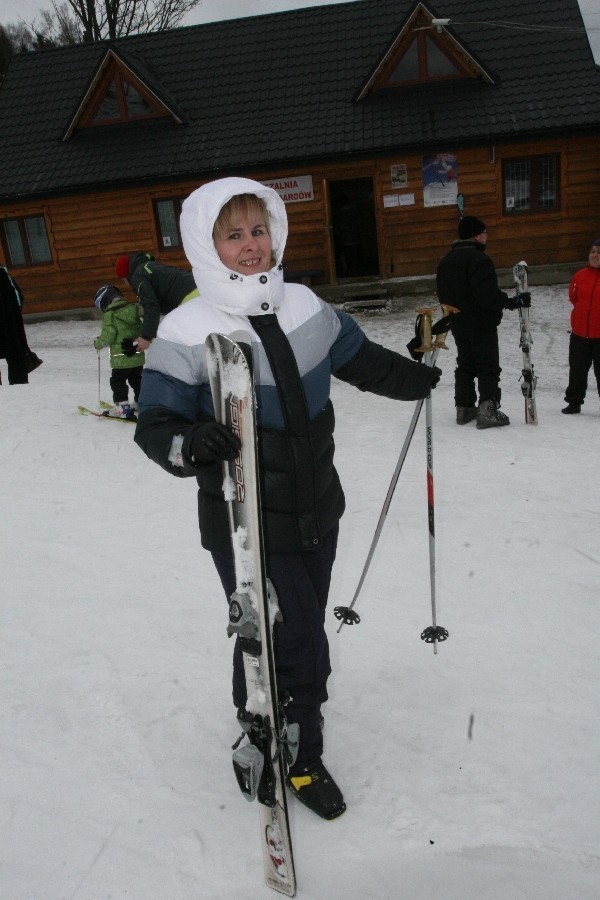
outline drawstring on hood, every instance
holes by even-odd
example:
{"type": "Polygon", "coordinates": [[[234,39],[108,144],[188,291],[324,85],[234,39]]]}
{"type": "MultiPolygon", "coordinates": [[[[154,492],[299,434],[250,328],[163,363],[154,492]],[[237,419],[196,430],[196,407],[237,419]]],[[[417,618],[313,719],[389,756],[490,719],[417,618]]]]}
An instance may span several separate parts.
{"type": "Polygon", "coordinates": [[[183,202],[180,220],[180,228],[185,253],[192,266],[194,278],[200,293],[202,301],[233,314],[245,316],[267,314],[276,312],[283,298],[284,290],[282,260],[288,233],[287,216],[284,203],[274,190],[250,179],[235,177],[229,177],[210,182],[197,189],[183,202]],[[236,273],[226,267],[219,257],[213,241],[213,230],[215,222],[223,206],[233,197],[240,194],[253,194],[263,200],[268,212],[270,232],[275,263],[268,272],[246,275],[236,273]]]}

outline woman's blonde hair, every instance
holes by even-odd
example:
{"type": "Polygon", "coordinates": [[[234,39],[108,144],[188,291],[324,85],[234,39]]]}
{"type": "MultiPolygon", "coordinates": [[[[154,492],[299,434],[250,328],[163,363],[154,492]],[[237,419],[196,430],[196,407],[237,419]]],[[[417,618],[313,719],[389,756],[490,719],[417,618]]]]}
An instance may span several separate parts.
{"type": "Polygon", "coordinates": [[[262,219],[269,235],[271,235],[268,211],[265,202],[254,194],[248,193],[234,196],[222,207],[213,227],[213,240],[223,240],[236,225],[240,217],[244,216],[257,222],[262,219]]]}

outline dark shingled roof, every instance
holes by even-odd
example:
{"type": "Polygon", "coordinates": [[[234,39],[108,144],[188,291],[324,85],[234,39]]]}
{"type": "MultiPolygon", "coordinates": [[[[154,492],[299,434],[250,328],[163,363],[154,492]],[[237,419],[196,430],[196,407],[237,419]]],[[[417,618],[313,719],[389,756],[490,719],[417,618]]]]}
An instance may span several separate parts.
{"type": "Polygon", "coordinates": [[[495,80],[468,80],[416,86],[356,98],[416,4],[402,0],[365,0],[227,21],[105,42],[19,55],[13,59],[0,92],[0,199],[68,192],[107,186],[207,176],[230,171],[279,166],[420,148],[432,151],[462,144],[598,128],[600,69],[595,65],[576,0],[438,0],[439,7],[424,3],[434,16],[452,19],[449,30],[495,80]],[[155,120],[76,131],[67,141],[62,139],[109,45],[129,63],[183,119],[183,125],[167,120],[155,120]],[[549,26],[543,31],[502,27],[489,21],[549,26]]]}

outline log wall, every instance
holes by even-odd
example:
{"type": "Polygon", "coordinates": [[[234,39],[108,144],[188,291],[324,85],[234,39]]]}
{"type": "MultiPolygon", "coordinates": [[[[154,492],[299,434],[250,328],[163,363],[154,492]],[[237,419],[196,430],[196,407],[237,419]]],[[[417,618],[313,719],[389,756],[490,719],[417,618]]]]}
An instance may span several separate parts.
{"type": "MultiPolygon", "coordinates": [[[[586,258],[590,241],[600,235],[600,193],[598,135],[590,134],[527,142],[521,141],[469,148],[444,147],[443,151],[457,154],[458,166],[458,188],[465,200],[465,213],[484,219],[489,231],[488,252],[497,267],[507,267],[523,257],[531,265],[569,263],[586,258]],[[559,153],[561,157],[561,211],[503,216],[502,161],[507,157],[559,153]]],[[[422,150],[378,158],[301,166],[285,170],[235,173],[258,179],[303,175],[312,175],[314,200],[287,204],[290,234],[285,257],[286,269],[296,272],[306,270],[323,273],[312,280],[326,285],[335,281],[328,186],[331,181],[373,177],[375,198],[380,270],[381,278],[424,275],[434,273],[438,262],[457,235],[458,211],[456,206],[423,208],[422,150]],[[406,164],[409,184],[402,189],[392,188],[390,166],[406,164]],[[385,194],[414,194],[415,204],[384,209],[385,194]]],[[[26,313],[84,308],[92,305],[96,290],[102,283],[115,282],[114,261],[121,254],[148,249],[162,262],[190,269],[182,251],[170,251],[159,248],[152,203],[157,198],[185,196],[202,182],[189,180],[176,184],[147,186],[49,198],[43,201],[0,205],[0,217],[45,214],[53,257],[53,264],[11,269],[26,296],[26,313]]],[[[132,296],[129,286],[120,285],[126,295],[132,296]]]]}

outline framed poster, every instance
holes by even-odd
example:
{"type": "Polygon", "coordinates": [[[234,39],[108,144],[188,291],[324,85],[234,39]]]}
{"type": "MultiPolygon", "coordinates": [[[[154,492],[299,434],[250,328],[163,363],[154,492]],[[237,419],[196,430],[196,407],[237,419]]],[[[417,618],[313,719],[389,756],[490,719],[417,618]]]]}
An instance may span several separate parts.
{"type": "Polygon", "coordinates": [[[457,175],[457,160],[456,155],[445,153],[423,157],[423,187],[424,207],[430,207],[452,205],[456,205],[458,192],[457,175]]]}

